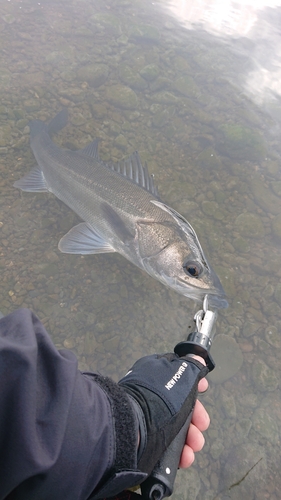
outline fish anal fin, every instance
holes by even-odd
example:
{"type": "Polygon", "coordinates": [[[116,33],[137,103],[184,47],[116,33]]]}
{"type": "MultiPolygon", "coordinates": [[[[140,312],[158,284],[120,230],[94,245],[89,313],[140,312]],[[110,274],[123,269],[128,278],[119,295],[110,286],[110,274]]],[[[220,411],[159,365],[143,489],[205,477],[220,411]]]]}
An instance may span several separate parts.
{"type": "Polygon", "coordinates": [[[109,244],[97,233],[93,227],[86,223],[80,223],[73,227],[68,233],[63,236],[59,242],[58,247],[60,251],[64,253],[77,254],[83,254],[81,255],[91,254],[108,253],[115,252],[114,248],[109,244]]]}
{"type": "Polygon", "coordinates": [[[134,236],[127,227],[125,223],[119,215],[109,204],[105,202],[101,204],[101,208],[105,219],[110,226],[112,231],[116,234],[121,241],[126,244],[127,243],[134,238],[134,236]]]}
{"type": "Polygon", "coordinates": [[[49,190],[47,185],[42,171],[39,166],[36,166],[25,176],[14,183],[13,186],[27,192],[48,192],[49,190]]]}
{"type": "Polygon", "coordinates": [[[101,161],[99,157],[98,150],[99,139],[95,139],[95,140],[82,149],[75,151],[79,154],[93,158],[97,160],[97,161],[101,161]]]}

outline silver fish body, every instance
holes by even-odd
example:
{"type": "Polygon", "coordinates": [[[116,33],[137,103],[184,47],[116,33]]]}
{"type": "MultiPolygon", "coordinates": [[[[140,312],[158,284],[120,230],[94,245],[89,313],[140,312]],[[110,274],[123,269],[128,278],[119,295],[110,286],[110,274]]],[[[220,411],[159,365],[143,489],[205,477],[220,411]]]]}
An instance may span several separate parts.
{"type": "Polygon", "coordinates": [[[89,254],[112,252],[117,252],[161,282],[187,297],[201,302],[208,293],[210,306],[219,308],[228,306],[221,283],[207,261],[195,232],[189,223],[177,212],[160,201],[152,178],[148,173],[147,168],[141,164],[138,154],[135,153],[123,163],[113,164],[106,164],[99,159],[97,140],[80,151],[61,150],[52,140],[50,134],[59,130],[67,124],[67,111],[63,110],[47,125],[37,119],[30,123],[31,137],[31,147],[38,165],[28,174],[13,185],[25,191],[36,192],[50,191],[80,216],[83,222],[71,229],[59,242],[59,249],[66,253],[89,254]]]}

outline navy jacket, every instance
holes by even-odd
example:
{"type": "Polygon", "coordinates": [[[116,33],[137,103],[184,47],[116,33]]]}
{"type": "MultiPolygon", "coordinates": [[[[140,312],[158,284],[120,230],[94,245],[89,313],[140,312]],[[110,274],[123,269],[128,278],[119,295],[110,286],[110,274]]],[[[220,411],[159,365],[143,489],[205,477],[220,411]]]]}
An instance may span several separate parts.
{"type": "Polygon", "coordinates": [[[101,498],[112,495],[144,479],[146,475],[138,471],[136,462],[137,436],[138,429],[135,416],[127,397],[119,386],[110,380],[95,374],[81,373],[77,367],[77,359],[73,353],[67,350],[57,350],[37,317],[28,309],[20,309],[0,320],[0,500],[81,500],[101,498]]]}

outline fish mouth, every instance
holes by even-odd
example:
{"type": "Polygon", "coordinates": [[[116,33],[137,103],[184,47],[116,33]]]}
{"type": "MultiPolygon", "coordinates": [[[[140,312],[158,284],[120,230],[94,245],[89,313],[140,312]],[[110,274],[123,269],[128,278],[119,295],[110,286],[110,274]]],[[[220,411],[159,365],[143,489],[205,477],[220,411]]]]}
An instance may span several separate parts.
{"type": "Polygon", "coordinates": [[[166,285],[168,281],[170,287],[180,294],[185,296],[197,302],[203,302],[205,296],[208,295],[208,303],[211,308],[218,309],[226,309],[229,305],[226,299],[226,295],[220,282],[218,278],[214,288],[210,289],[206,288],[197,288],[189,286],[183,280],[167,277],[162,271],[161,276],[162,280],[166,285]]]}
{"type": "MultiPolygon", "coordinates": [[[[228,303],[226,299],[226,295],[219,279],[214,272],[213,281],[213,287],[209,288],[197,287],[189,285],[182,279],[169,276],[162,270],[157,274],[157,279],[165,285],[169,287],[178,293],[197,302],[203,303],[204,297],[208,294],[208,303],[211,308],[218,309],[225,309],[228,307],[228,303]]],[[[155,271],[150,268],[146,258],[146,262],[144,262],[144,267],[146,271],[150,275],[155,278],[155,271]]]]}
{"type": "Polygon", "coordinates": [[[211,308],[220,309],[226,309],[228,306],[229,305],[225,295],[224,296],[213,294],[212,295],[209,291],[208,293],[208,303],[211,308]]]}
{"type": "Polygon", "coordinates": [[[205,296],[208,295],[208,304],[211,309],[226,309],[229,305],[224,292],[220,293],[218,290],[202,289],[198,290],[194,289],[194,290],[191,289],[183,291],[181,287],[178,287],[178,292],[196,301],[203,301],[205,296]]]}

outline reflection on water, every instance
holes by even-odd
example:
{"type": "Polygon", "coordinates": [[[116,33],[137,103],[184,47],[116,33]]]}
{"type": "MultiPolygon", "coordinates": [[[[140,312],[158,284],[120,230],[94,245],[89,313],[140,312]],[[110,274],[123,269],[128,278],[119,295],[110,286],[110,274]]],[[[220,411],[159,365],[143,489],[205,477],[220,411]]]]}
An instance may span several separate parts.
{"type": "Polygon", "coordinates": [[[0,10],[2,58],[0,76],[1,93],[0,122],[1,249],[0,254],[1,279],[0,310],[6,313],[20,306],[31,307],[43,321],[57,345],[73,349],[78,356],[81,369],[97,369],[117,379],[135,359],[145,354],[170,350],[191,331],[196,305],[165,288],[116,254],[83,257],[60,254],[57,248],[59,238],[80,220],[50,194],[20,194],[12,186],[14,181],[30,170],[34,163],[28,142],[28,121],[33,118],[48,120],[64,105],[70,109],[70,124],[56,139],[62,147],[81,148],[96,137],[101,137],[100,154],[104,160],[118,160],[130,155],[136,148],[147,163],[164,200],[187,218],[198,233],[199,238],[229,297],[230,307],[219,314],[213,352],[217,365],[210,383],[210,389],[203,397],[213,421],[206,435],[206,446],[191,469],[180,473],[173,498],[218,500],[247,498],[251,500],[278,499],[280,487],[279,460],[281,402],[279,385],[281,308],[280,263],[281,217],[281,184],[279,130],[279,89],[275,90],[275,104],[266,111],[263,100],[256,99],[260,86],[258,77],[254,98],[245,92],[246,84],[258,69],[257,62],[266,70],[269,79],[264,88],[269,90],[279,70],[279,7],[255,11],[258,20],[241,37],[208,33],[203,25],[188,30],[170,13],[163,14],[161,5],[133,0],[34,2],[1,2],[0,10]],[[265,26],[260,39],[251,35],[258,26],[265,26]]]}
{"type": "MultiPolygon", "coordinates": [[[[233,0],[199,0],[195,1],[189,0],[173,0],[169,6],[170,10],[174,13],[177,18],[191,29],[196,25],[201,24],[206,29],[215,33],[240,36],[244,36],[248,34],[251,29],[255,24],[257,20],[259,10],[264,7],[265,2],[247,1],[234,2],[233,0]]],[[[275,5],[280,2],[274,2],[275,5]]]]}
{"type": "Polygon", "coordinates": [[[233,84],[239,82],[242,89],[256,102],[263,107],[280,122],[281,114],[281,69],[280,65],[281,45],[280,27],[281,13],[281,0],[244,0],[240,1],[226,0],[198,0],[194,1],[184,0],[173,0],[163,3],[165,10],[171,13],[187,29],[201,29],[220,37],[230,45],[231,50],[239,52],[247,61],[247,65],[236,69],[237,73],[233,75],[230,70],[224,75],[230,77],[233,84]]]}

